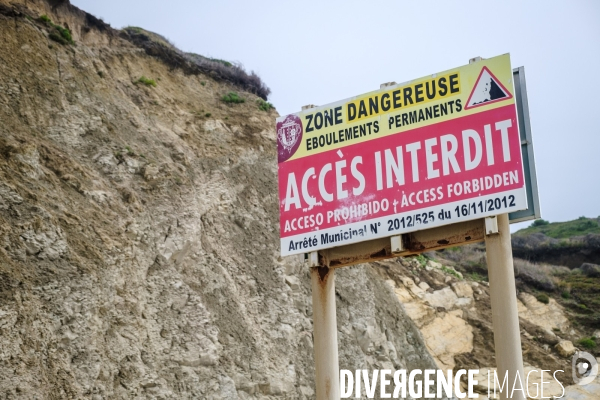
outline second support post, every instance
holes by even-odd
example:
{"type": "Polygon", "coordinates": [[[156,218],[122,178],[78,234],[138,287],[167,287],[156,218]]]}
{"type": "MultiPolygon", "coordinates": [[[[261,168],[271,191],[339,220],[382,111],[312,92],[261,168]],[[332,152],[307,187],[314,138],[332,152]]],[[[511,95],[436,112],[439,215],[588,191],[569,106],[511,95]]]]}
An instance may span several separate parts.
{"type": "Polygon", "coordinates": [[[316,400],[340,400],[338,352],[336,312],[335,279],[334,269],[323,267],[312,267],[311,270],[314,343],[316,382],[316,400]]]}
{"type": "MultiPolygon", "coordinates": [[[[502,382],[508,372],[508,387],[512,389],[515,379],[521,379],[515,386],[525,388],[526,384],[524,374],[516,293],[509,222],[507,214],[497,216],[497,233],[486,232],[485,238],[489,279],[492,314],[492,320],[498,377],[502,382]]],[[[510,400],[526,400],[523,392],[516,390],[510,400]]],[[[502,400],[508,399],[507,394],[504,390],[500,395],[502,400]]]]}

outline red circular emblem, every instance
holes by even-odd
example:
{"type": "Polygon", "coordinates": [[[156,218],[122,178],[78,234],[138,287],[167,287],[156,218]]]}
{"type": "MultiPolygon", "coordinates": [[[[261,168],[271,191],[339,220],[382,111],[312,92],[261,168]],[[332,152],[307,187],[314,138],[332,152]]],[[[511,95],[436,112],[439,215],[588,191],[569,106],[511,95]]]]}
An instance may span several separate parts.
{"type": "Polygon", "coordinates": [[[276,129],[277,127],[278,157],[278,162],[280,163],[285,161],[291,157],[297,150],[301,142],[303,131],[301,119],[295,115],[288,115],[283,121],[277,122],[276,129]]]}

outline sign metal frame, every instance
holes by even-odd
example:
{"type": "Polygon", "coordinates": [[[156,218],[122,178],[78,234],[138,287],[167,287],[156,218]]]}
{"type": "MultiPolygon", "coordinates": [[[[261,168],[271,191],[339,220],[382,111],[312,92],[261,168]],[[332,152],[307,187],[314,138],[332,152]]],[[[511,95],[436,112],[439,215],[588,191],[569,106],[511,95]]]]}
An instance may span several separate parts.
{"type": "Polygon", "coordinates": [[[541,212],[538,189],[534,152],[527,93],[526,86],[525,71],[523,66],[513,69],[513,76],[517,114],[521,143],[522,157],[528,208],[524,210],[514,212],[509,214],[509,220],[511,224],[541,218],[541,212]]]}

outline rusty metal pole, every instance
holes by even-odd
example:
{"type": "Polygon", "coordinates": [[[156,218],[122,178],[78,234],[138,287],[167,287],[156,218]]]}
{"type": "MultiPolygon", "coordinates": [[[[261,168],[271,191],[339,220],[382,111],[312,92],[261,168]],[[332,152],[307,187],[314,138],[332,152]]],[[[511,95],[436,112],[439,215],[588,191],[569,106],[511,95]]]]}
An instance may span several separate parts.
{"type": "Polygon", "coordinates": [[[524,373],[515,282],[508,214],[503,214],[496,217],[486,218],[486,230],[485,239],[488,269],[495,351],[498,377],[501,383],[508,371],[508,393],[504,391],[500,395],[500,399],[525,400],[525,394],[519,390],[514,391],[513,397],[509,397],[518,374],[521,384],[516,384],[515,388],[521,387],[526,390],[527,385],[524,373]]]}
{"type": "MultiPolygon", "coordinates": [[[[317,400],[340,400],[339,369],[337,338],[336,302],[335,295],[335,276],[334,269],[320,266],[318,252],[308,253],[310,272],[311,270],[313,321],[313,336],[314,340],[316,397],[317,400]]],[[[302,107],[303,111],[317,106],[311,104],[302,107]]]]}
{"type": "Polygon", "coordinates": [[[339,400],[340,398],[337,332],[335,286],[335,274],[332,268],[316,266],[311,261],[312,301],[313,315],[315,370],[316,374],[316,400],[339,400]]]}

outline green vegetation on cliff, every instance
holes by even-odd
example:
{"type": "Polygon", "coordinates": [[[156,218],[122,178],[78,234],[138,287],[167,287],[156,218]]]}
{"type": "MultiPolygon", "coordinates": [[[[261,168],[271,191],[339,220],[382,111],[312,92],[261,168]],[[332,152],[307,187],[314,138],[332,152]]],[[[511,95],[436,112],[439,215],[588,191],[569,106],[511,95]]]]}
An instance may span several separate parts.
{"type": "Polygon", "coordinates": [[[49,33],[49,38],[64,45],[69,44],[74,44],[71,32],[69,29],[53,23],[51,19],[45,14],[39,17],[38,21],[48,26],[51,30],[49,33]]]}
{"type": "Polygon", "coordinates": [[[576,220],[563,222],[545,223],[545,220],[537,220],[530,226],[515,233],[514,236],[524,236],[536,233],[542,233],[547,236],[556,239],[566,239],[575,236],[579,236],[589,234],[600,234],[600,227],[599,218],[588,218],[582,216],[576,220]]]}

